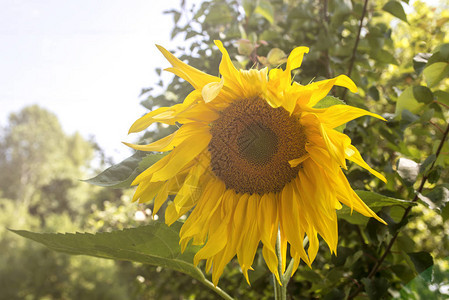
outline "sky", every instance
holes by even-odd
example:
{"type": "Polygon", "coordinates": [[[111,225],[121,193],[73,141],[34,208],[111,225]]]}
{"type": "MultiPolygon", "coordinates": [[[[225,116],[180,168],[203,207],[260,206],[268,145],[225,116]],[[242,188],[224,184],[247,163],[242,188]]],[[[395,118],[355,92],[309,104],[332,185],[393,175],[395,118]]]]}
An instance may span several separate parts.
{"type": "Polygon", "coordinates": [[[127,132],[132,123],[147,111],[139,104],[141,88],[156,86],[158,79],[155,69],[169,66],[154,44],[159,44],[169,49],[175,49],[177,41],[170,41],[170,32],[173,26],[172,15],[161,13],[168,9],[179,7],[181,0],[131,0],[125,1],[75,0],[71,1],[49,0],[29,1],[13,0],[1,0],[0,23],[0,126],[6,126],[10,112],[16,112],[28,105],[37,104],[56,114],[60,121],[65,132],[71,134],[77,131],[87,138],[92,135],[108,156],[112,156],[116,163],[133,153],[121,141],[136,142],[138,135],[127,136],[127,132]]]}

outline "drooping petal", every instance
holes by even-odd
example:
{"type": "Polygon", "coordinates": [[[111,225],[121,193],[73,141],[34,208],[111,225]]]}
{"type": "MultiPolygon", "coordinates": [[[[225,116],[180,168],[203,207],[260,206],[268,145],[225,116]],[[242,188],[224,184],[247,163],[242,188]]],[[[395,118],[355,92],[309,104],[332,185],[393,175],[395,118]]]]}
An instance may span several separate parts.
{"type": "Polygon", "coordinates": [[[173,68],[169,68],[165,70],[170,71],[180,77],[189,82],[195,89],[200,90],[202,87],[211,82],[217,82],[220,80],[218,77],[212,76],[201,71],[186,64],[177,58],[172,54],[161,46],[157,45],[156,46],[170,63],[172,64],[173,68]]]}
{"type": "Polygon", "coordinates": [[[139,145],[127,143],[124,142],[124,144],[136,150],[145,151],[153,151],[164,152],[172,150],[175,147],[179,145],[189,137],[194,136],[198,133],[204,132],[209,126],[202,123],[189,123],[181,126],[178,130],[171,134],[159,140],[147,145],[139,145]]]}
{"type": "Polygon", "coordinates": [[[206,185],[200,199],[187,220],[181,229],[180,234],[181,239],[180,243],[182,246],[182,250],[184,250],[187,244],[190,239],[196,237],[199,243],[203,241],[207,233],[208,224],[215,211],[217,210],[222,200],[223,195],[225,192],[226,188],[223,182],[215,178],[211,178],[206,185]]]}
{"type": "Polygon", "coordinates": [[[224,47],[222,42],[216,39],[214,42],[219,49],[222,54],[222,59],[219,68],[220,73],[223,77],[226,85],[233,90],[238,93],[243,90],[240,78],[240,73],[233,64],[227,51],[224,47]]]}
{"type": "Polygon", "coordinates": [[[298,206],[297,198],[300,195],[295,195],[293,186],[295,179],[293,182],[286,185],[283,190],[281,195],[280,208],[280,214],[279,218],[281,227],[281,232],[283,232],[286,239],[294,249],[300,255],[301,259],[305,261],[309,265],[311,263],[304,249],[303,244],[304,232],[305,232],[304,228],[300,225],[300,221],[304,220],[300,215],[301,211],[298,206]]]}
{"type": "Polygon", "coordinates": [[[190,93],[186,98],[183,103],[177,104],[173,106],[169,107],[162,107],[148,113],[134,122],[129,130],[129,133],[139,132],[145,129],[155,122],[159,122],[171,125],[173,125],[178,121],[176,118],[178,114],[184,111],[192,106],[196,101],[201,100],[201,93],[195,90],[190,93]]]}
{"type": "Polygon", "coordinates": [[[182,186],[177,193],[173,201],[175,210],[179,216],[175,220],[181,216],[187,211],[191,209],[197,202],[200,197],[201,193],[200,180],[205,171],[208,169],[210,163],[210,159],[204,155],[199,159],[198,163],[193,166],[186,177],[183,181],[182,186]]]}
{"type": "Polygon", "coordinates": [[[197,135],[193,138],[187,139],[172,151],[168,157],[170,157],[170,161],[169,159],[164,166],[157,171],[153,173],[151,180],[152,182],[166,180],[170,178],[175,174],[179,172],[185,165],[193,160],[198,155],[207,148],[208,145],[211,138],[211,136],[208,129],[205,130],[197,135]]]}
{"type": "Polygon", "coordinates": [[[385,177],[381,174],[373,169],[364,161],[357,148],[352,145],[349,145],[347,150],[345,151],[346,157],[347,159],[352,161],[354,162],[374,175],[384,182],[386,183],[387,181],[385,177]]]}
{"type": "Polygon", "coordinates": [[[320,121],[325,124],[330,128],[335,128],[357,118],[367,115],[386,121],[383,117],[360,108],[355,107],[347,105],[334,105],[328,108],[319,110],[315,110],[315,112],[320,121]]]}
{"type": "Polygon", "coordinates": [[[363,215],[368,217],[372,217],[386,225],[388,224],[382,219],[366,205],[354,191],[349,184],[347,179],[341,170],[342,169],[337,169],[335,174],[332,178],[336,184],[338,188],[336,189],[337,195],[338,200],[347,206],[352,208],[363,215]]]}
{"type": "Polygon", "coordinates": [[[278,268],[278,259],[275,247],[279,225],[278,216],[277,212],[278,208],[277,200],[275,195],[271,193],[272,194],[266,194],[261,197],[257,214],[259,230],[261,236],[261,240],[263,244],[263,249],[262,253],[264,257],[266,263],[271,272],[276,275],[275,276],[280,283],[278,268]]]}
{"type": "Polygon", "coordinates": [[[249,284],[248,270],[252,268],[251,267],[260,239],[260,235],[258,230],[257,217],[258,206],[258,202],[260,202],[260,195],[254,194],[248,197],[247,204],[247,210],[246,208],[247,215],[244,219],[245,221],[242,227],[242,234],[244,243],[240,244],[237,249],[237,256],[244,275],[249,284]]]}
{"type": "Polygon", "coordinates": [[[334,159],[339,163],[339,165],[345,169],[347,169],[345,157],[345,151],[348,147],[350,145],[351,141],[348,136],[337,131],[333,129],[328,129],[325,125],[321,124],[320,128],[321,130],[321,134],[324,140],[330,155],[334,159]]]}
{"type": "Polygon", "coordinates": [[[300,46],[301,47],[296,47],[290,54],[288,57],[287,62],[286,70],[287,70],[291,71],[300,67],[302,63],[304,55],[304,54],[309,52],[309,48],[308,47],[300,46]]]}
{"type": "Polygon", "coordinates": [[[333,86],[336,85],[348,88],[353,93],[357,92],[357,87],[351,79],[345,75],[340,75],[332,79],[315,82],[310,84],[308,88],[316,88],[315,92],[312,95],[309,101],[308,106],[312,107],[316,104],[327,95],[333,86]]]}
{"type": "Polygon", "coordinates": [[[224,78],[223,78],[218,82],[212,82],[205,85],[202,89],[202,94],[203,100],[207,103],[208,103],[215,99],[219,94],[223,87],[224,83],[224,78]]]}

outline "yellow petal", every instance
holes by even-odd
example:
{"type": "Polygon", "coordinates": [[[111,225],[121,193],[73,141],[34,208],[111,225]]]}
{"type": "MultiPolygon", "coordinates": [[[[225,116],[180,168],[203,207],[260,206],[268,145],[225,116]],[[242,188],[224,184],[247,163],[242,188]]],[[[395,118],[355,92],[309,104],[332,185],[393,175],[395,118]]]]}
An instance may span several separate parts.
{"type": "Polygon", "coordinates": [[[221,74],[225,80],[225,84],[235,91],[241,91],[243,90],[240,78],[240,73],[233,64],[227,51],[224,47],[221,41],[215,39],[214,43],[219,49],[222,54],[222,59],[220,63],[219,70],[221,74]]]}
{"type": "Polygon", "coordinates": [[[347,169],[345,158],[345,149],[350,145],[351,141],[348,136],[337,131],[333,129],[327,129],[322,123],[320,127],[322,136],[325,142],[330,155],[333,158],[339,163],[339,165],[345,169],[347,169]]]}
{"type": "MultiPolygon", "coordinates": [[[[144,203],[149,202],[154,199],[161,189],[163,185],[163,182],[158,182],[154,183],[152,182],[148,182],[147,188],[145,188],[144,192],[140,194],[139,199],[139,203],[144,203]]],[[[140,184],[139,187],[142,185],[144,184],[140,184]]]]}
{"type": "Polygon", "coordinates": [[[133,133],[141,131],[145,129],[155,122],[159,122],[171,125],[174,125],[177,121],[177,115],[188,109],[192,107],[195,102],[201,99],[201,92],[195,90],[190,93],[182,103],[169,107],[162,107],[148,113],[142,117],[135,121],[129,130],[129,133],[133,133]]]}
{"type": "Polygon", "coordinates": [[[167,182],[165,182],[158,193],[154,201],[153,214],[153,215],[157,214],[157,213],[162,205],[167,199],[168,195],[168,187],[169,183],[167,182]]]}
{"type": "Polygon", "coordinates": [[[212,82],[205,85],[202,89],[202,96],[204,100],[206,103],[210,102],[216,98],[222,89],[223,87],[224,82],[224,78],[223,78],[218,82],[212,82]]]}
{"type": "Polygon", "coordinates": [[[172,153],[167,157],[171,157],[170,158],[163,167],[154,173],[151,179],[152,182],[166,180],[173,177],[175,175],[188,163],[197,157],[200,153],[206,149],[209,143],[211,136],[208,129],[203,132],[198,134],[193,138],[187,139],[172,151],[172,153]]]}
{"type": "Polygon", "coordinates": [[[374,175],[384,182],[386,183],[387,181],[385,177],[381,174],[370,167],[363,159],[360,153],[357,149],[357,148],[352,145],[347,146],[352,151],[346,151],[346,158],[354,162],[374,175]]]}
{"type": "MultiPolygon", "coordinates": [[[[293,185],[295,184],[296,178],[292,182],[287,184],[284,188],[281,194],[280,209],[280,216],[279,218],[281,226],[281,230],[290,244],[296,252],[300,253],[302,259],[308,264],[311,264],[304,249],[303,244],[304,230],[300,224],[301,219],[300,214],[300,210],[298,206],[298,202],[297,197],[299,197],[299,194],[294,193],[293,185]]],[[[283,264],[285,260],[285,257],[283,257],[283,264]]]]}
{"type": "Polygon", "coordinates": [[[337,195],[338,200],[349,207],[353,208],[355,210],[365,216],[374,218],[380,222],[386,225],[388,224],[382,219],[366,205],[354,191],[349,184],[348,180],[343,173],[341,169],[337,169],[335,176],[332,177],[335,183],[337,195]]]}
{"type": "Polygon", "coordinates": [[[252,268],[251,267],[260,239],[260,235],[258,229],[257,220],[258,202],[260,202],[260,195],[254,194],[248,198],[246,211],[247,213],[244,224],[242,229],[242,233],[244,242],[238,247],[237,252],[238,259],[244,275],[249,284],[248,270],[252,268]]]}
{"type": "Polygon", "coordinates": [[[176,121],[182,124],[193,122],[203,122],[208,124],[215,120],[219,117],[219,113],[213,109],[211,105],[204,103],[198,103],[198,104],[187,109],[181,112],[177,116],[176,121]]]}
{"type": "Polygon", "coordinates": [[[301,66],[304,54],[309,52],[309,47],[305,47],[301,46],[303,47],[298,47],[293,50],[288,57],[286,69],[290,71],[300,67],[301,66]]]}
{"type": "MultiPolygon", "coordinates": [[[[162,107],[160,108],[155,110],[148,113],[134,122],[130,128],[128,133],[132,133],[139,132],[145,129],[155,122],[157,122],[152,118],[155,116],[163,112],[167,111],[171,109],[171,107],[162,107]]],[[[174,120],[173,123],[174,125],[174,120]]]]}
{"type": "Polygon", "coordinates": [[[304,155],[299,158],[294,159],[289,161],[290,166],[293,168],[299,165],[304,161],[310,157],[310,155],[308,154],[306,154],[304,155]]]}
{"type": "Polygon", "coordinates": [[[177,58],[172,54],[161,46],[157,45],[156,46],[170,63],[171,63],[174,68],[172,69],[166,69],[174,73],[178,76],[184,79],[190,83],[195,89],[201,89],[205,85],[211,82],[218,82],[220,79],[217,77],[209,75],[190,66],[186,64],[177,58]]]}
{"type": "Polygon", "coordinates": [[[328,108],[316,110],[314,111],[321,122],[325,124],[330,128],[335,128],[352,120],[366,115],[370,116],[386,121],[383,117],[360,108],[355,107],[347,105],[334,105],[328,108]]]}
{"type": "Polygon", "coordinates": [[[189,173],[183,181],[182,186],[177,193],[173,201],[176,211],[181,215],[186,211],[193,207],[196,203],[200,197],[201,193],[201,187],[199,184],[201,178],[210,163],[207,159],[200,158],[200,161],[190,169],[189,173]]]}
{"type": "Polygon", "coordinates": [[[208,126],[202,123],[189,123],[181,126],[178,130],[171,134],[159,140],[147,145],[139,145],[122,142],[126,145],[136,150],[145,151],[153,151],[164,152],[172,150],[173,148],[177,146],[190,136],[195,136],[199,132],[204,132],[206,126],[208,129],[208,126]]]}
{"type": "Polygon", "coordinates": [[[312,107],[327,95],[333,86],[336,85],[348,88],[352,92],[357,92],[357,87],[351,79],[345,75],[340,75],[332,79],[315,82],[308,85],[311,88],[316,88],[311,97],[309,101],[308,106],[312,107]]]}

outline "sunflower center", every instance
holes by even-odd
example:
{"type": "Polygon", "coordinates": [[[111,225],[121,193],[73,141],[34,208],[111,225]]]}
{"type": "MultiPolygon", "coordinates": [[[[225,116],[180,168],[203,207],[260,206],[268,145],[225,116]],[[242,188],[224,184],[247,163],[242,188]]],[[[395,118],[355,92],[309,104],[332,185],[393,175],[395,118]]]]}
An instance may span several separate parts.
{"type": "Polygon", "coordinates": [[[237,143],[238,149],[243,158],[247,159],[250,162],[257,164],[262,164],[267,162],[275,153],[277,149],[278,144],[278,140],[276,134],[269,128],[262,124],[257,123],[253,123],[244,128],[240,135],[237,139],[237,143]]]}
{"type": "Polygon", "coordinates": [[[232,189],[239,193],[262,194],[281,191],[285,185],[297,176],[300,166],[292,168],[288,162],[293,159],[298,158],[306,154],[305,148],[306,138],[303,128],[297,117],[291,116],[283,107],[273,108],[263,98],[250,98],[236,101],[222,111],[220,117],[212,123],[210,132],[212,136],[209,146],[209,151],[211,155],[211,166],[215,175],[223,181],[228,189],[232,189]]]}

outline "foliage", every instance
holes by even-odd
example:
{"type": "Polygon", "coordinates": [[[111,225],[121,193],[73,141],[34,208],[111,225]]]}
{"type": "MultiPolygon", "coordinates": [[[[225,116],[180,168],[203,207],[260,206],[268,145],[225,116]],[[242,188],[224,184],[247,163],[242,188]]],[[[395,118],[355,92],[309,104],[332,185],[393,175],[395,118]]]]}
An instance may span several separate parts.
{"type": "MultiPolygon", "coordinates": [[[[221,55],[212,45],[215,38],[223,41],[237,67],[243,68],[282,67],[286,54],[296,46],[305,45],[311,48],[300,71],[295,72],[295,81],[306,83],[347,73],[359,87],[358,93],[352,94],[337,88],[331,93],[349,104],[381,114],[388,122],[383,122],[366,117],[348,124],[344,129],[369,164],[386,176],[389,182],[384,184],[355,165],[350,166],[346,174],[352,186],[366,202],[370,203],[389,226],[349,213],[347,207],[340,212],[338,255],[332,257],[322,244],[312,269],[302,263],[288,284],[290,299],[379,299],[388,298],[417,299],[431,296],[437,299],[448,298],[449,258],[449,171],[448,114],[449,104],[449,41],[446,33],[449,26],[449,9],[442,7],[435,9],[420,1],[414,1],[411,8],[406,2],[333,0],[315,1],[284,0],[234,1],[213,0],[190,7],[182,0],[180,8],[166,12],[173,15],[174,27],[171,34],[186,40],[176,51],[177,57],[202,71],[216,75],[221,55]]],[[[189,298],[212,299],[217,297],[201,287],[192,288],[192,279],[169,270],[126,264],[121,269],[140,278],[135,296],[144,295],[159,299],[189,298]]],[[[220,286],[235,298],[268,299],[273,297],[272,284],[260,254],[254,263],[250,288],[244,283],[236,264],[232,262],[225,270],[220,286]]],[[[92,179],[93,183],[118,187],[128,184],[155,156],[138,154],[92,179]]],[[[150,110],[160,106],[169,106],[182,101],[192,89],[185,81],[175,77],[158,93],[143,88],[141,104],[150,110]]],[[[144,143],[155,140],[176,129],[159,125],[143,137],[144,143]]],[[[117,227],[136,223],[125,218],[118,222],[117,227]]],[[[114,205],[95,203],[96,207],[108,210],[114,205]]],[[[97,222],[108,216],[91,215],[97,222]]],[[[4,188],[5,195],[13,195],[11,189],[4,188]]],[[[152,213],[143,208],[142,213],[146,216],[152,213]]],[[[163,209],[155,218],[163,219],[163,209]]]]}

